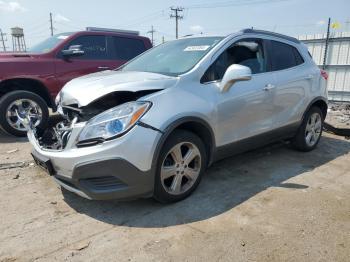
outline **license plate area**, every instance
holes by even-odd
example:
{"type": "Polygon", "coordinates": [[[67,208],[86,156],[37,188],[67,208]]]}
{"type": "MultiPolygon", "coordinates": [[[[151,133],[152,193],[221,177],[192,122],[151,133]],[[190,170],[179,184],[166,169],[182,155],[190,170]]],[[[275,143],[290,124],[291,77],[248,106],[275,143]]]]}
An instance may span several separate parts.
{"type": "Polygon", "coordinates": [[[40,156],[34,152],[31,153],[31,154],[36,164],[43,169],[51,176],[55,175],[55,171],[51,162],[50,159],[42,156],[40,156]]]}

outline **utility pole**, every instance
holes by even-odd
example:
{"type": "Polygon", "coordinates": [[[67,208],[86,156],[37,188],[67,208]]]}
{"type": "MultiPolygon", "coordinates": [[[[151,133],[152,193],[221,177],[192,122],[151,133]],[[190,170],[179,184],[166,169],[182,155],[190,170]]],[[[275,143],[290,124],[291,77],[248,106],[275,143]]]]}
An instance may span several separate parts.
{"type": "Polygon", "coordinates": [[[4,53],[5,52],[6,52],[5,40],[4,37],[6,34],[3,33],[1,29],[0,30],[0,41],[2,45],[4,53]]]}
{"type": "Polygon", "coordinates": [[[154,29],[153,24],[151,27],[151,30],[146,33],[150,33],[151,35],[151,40],[153,47],[154,45],[154,34],[156,31],[154,29]]]}
{"type": "Polygon", "coordinates": [[[325,46],[324,56],[322,69],[325,70],[326,66],[327,59],[327,55],[329,42],[330,32],[331,18],[328,19],[327,33],[326,37],[325,46]]]}
{"type": "Polygon", "coordinates": [[[53,36],[53,30],[54,32],[53,23],[52,14],[50,11],[50,24],[51,36],[53,36]]]}
{"type": "Polygon", "coordinates": [[[171,13],[170,18],[175,18],[176,24],[176,39],[178,39],[178,21],[179,19],[183,19],[183,16],[178,14],[181,12],[183,12],[184,8],[180,7],[175,7],[177,8],[171,7],[170,9],[176,14],[172,14],[171,13]]]}

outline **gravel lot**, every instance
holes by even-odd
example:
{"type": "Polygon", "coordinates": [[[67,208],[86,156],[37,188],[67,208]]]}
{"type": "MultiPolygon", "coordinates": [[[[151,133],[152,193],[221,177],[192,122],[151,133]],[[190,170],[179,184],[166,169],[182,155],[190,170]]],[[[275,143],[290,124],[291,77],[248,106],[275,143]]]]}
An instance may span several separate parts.
{"type": "Polygon", "coordinates": [[[277,144],[218,162],[208,170],[197,191],[189,198],[182,202],[170,205],[162,205],[149,198],[127,202],[105,202],[89,201],[59,189],[49,176],[31,163],[30,147],[25,139],[19,140],[0,134],[0,261],[198,261],[350,261],[350,140],[328,134],[324,134],[319,146],[315,151],[308,153],[297,152],[282,144],[277,144]]]}

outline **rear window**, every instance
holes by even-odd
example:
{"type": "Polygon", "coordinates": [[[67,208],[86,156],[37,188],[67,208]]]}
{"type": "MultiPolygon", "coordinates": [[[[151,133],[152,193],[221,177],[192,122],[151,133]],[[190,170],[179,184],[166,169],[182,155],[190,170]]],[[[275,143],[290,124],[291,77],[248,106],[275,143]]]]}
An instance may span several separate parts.
{"type": "Polygon", "coordinates": [[[119,60],[129,60],[137,56],[142,53],[146,50],[145,46],[142,40],[129,38],[119,37],[113,37],[114,57],[119,60]]]}
{"type": "Polygon", "coordinates": [[[290,68],[301,64],[305,62],[304,61],[302,57],[296,48],[290,45],[281,42],[275,41],[271,41],[271,49],[270,54],[272,65],[272,71],[276,71],[290,68]]]}

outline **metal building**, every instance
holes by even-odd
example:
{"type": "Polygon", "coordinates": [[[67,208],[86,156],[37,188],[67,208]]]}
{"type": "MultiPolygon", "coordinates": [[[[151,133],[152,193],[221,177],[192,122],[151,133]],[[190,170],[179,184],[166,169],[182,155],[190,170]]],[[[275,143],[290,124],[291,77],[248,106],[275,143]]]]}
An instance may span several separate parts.
{"type": "MultiPolygon", "coordinates": [[[[328,73],[329,77],[327,82],[329,99],[335,101],[350,101],[350,32],[333,32],[330,36],[327,54],[325,62],[325,69],[328,73]]],[[[317,65],[323,68],[325,50],[326,34],[316,34],[314,35],[309,35],[299,36],[298,39],[305,43],[308,47],[309,51],[317,65]]]]}

